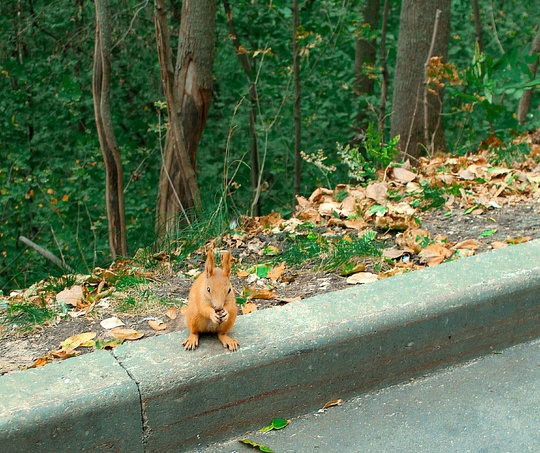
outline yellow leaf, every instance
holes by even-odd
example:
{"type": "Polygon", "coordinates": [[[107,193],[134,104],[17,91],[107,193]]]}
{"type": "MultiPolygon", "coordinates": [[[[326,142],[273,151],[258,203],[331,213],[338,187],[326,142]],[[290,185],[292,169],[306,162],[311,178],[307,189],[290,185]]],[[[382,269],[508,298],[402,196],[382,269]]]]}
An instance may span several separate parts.
{"type": "Polygon", "coordinates": [[[237,271],[237,276],[240,278],[244,278],[250,275],[250,273],[244,270],[241,270],[237,271]]]}
{"type": "Polygon", "coordinates": [[[70,337],[65,340],[60,346],[62,351],[73,350],[85,343],[88,342],[96,337],[96,332],[86,332],[84,333],[78,334],[70,337]]]}
{"type": "Polygon", "coordinates": [[[142,338],[145,334],[134,329],[126,328],[115,328],[110,331],[111,333],[115,338],[129,340],[136,340],[142,338]]]}
{"type": "Polygon", "coordinates": [[[246,288],[244,288],[244,294],[250,299],[267,299],[265,300],[277,298],[276,297],[278,296],[272,291],[267,289],[260,289],[249,286],[246,288]]]}

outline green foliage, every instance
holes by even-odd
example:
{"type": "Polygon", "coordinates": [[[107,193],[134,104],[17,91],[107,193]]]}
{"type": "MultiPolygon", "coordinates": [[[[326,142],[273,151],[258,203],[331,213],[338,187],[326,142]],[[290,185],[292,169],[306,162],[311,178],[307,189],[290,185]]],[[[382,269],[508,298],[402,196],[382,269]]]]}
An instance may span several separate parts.
{"type": "Polygon", "coordinates": [[[387,166],[396,159],[399,152],[397,145],[400,139],[399,135],[392,138],[388,144],[383,143],[382,132],[375,130],[373,124],[369,124],[363,143],[363,152],[357,148],[346,145],[337,144],[337,151],[343,162],[347,167],[349,177],[356,181],[367,182],[376,179],[376,171],[387,166]]]}
{"type": "Polygon", "coordinates": [[[14,304],[9,304],[6,313],[0,319],[0,323],[11,326],[23,332],[31,330],[36,327],[42,325],[48,321],[52,320],[57,314],[44,303],[40,306],[33,303],[18,303],[14,304]]]}

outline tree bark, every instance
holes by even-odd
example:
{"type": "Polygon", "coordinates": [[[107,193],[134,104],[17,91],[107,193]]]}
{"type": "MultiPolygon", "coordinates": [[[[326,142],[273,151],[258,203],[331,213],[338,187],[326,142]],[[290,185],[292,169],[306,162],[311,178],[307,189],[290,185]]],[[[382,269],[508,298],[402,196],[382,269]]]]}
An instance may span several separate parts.
{"type": "MultiPolygon", "coordinates": [[[[520,100],[518,108],[518,120],[521,125],[526,121],[526,117],[530,110],[530,106],[533,92],[533,90],[526,90],[520,100]]],[[[540,54],[540,27],[532,42],[530,51],[530,55],[540,54]]],[[[528,66],[534,78],[536,75],[540,56],[537,56],[535,62],[528,66]]]]}
{"type": "Polygon", "coordinates": [[[296,203],[296,195],[300,194],[301,178],[301,103],[300,105],[301,97],[300,72],[299,61],[299,54],[297,32],[299,26],[298,5],[298,0],[293,0],[292,14],[293,18],[293,32],[292,36],[293,40],[293,67],[294,89],[294,101],[293,112],[295,128],[294,155],[294,188],[293,207],[296,203]]]}
{"type": "Polygon", "coordinates": [[[383,10],[383,17],[381,31],[380,55],[382,76],[381,91],[381,97],[378,120],[378,128],[382,135],[384,142],[385,134],[385,127],[386,111],[387,97],[389,82],[389,75],[387,62],[386,47],[387,26],[389,13],[389,0],[385,0],[383,10]]]}
{"type": "MultiPolygon", "coordinates": [[[[374,80],[366,74],[364,70],[365,66],[374,66],[376,58],[376,39],[357,39],[356,44],[355,61],[354,65],[355,75],[355,91],[360,100],[359,111],[356,119],[357,127],[361,130],[365,129],[365,123],[367,116],[364,111],[367,109],[367,104],[364,99],[365,95],[373,94],[374,80]]],[[[380,0],[367,0],[361,11],[364,18],[364,24],[369,26],[369,34],[378,28],[380,0]]]]}
{"type": "Polygon", "coordinates": [[[162,83],[167,104],[168,118],[168,130],[163,155],[162,170],[160,175],[156,226],[159,234],[175,230],[182,215],[185,221],[189,222],[189,216],[194,216],[196,211],[200,206],[200,195],[197,183],[196,160],[198,146],[207,118],[211,100],[212,80],[212,64],[214,57],[214,40],[216,0],[184,0],[182,8],[178,48],[176,62],[173,62],[166,13],[165,0],[155,0],[155,18],[156,36],[162,83]]]}
{"type": "Polygon", "coordinates": [[[229,27],[229,35],[237,52],[237,55],[249,83],[250,109],[250,125],[249,132],[251,145],[250,152],[251,167],[250,176],[252,191],[252,201],[251,210],[253,216],[261,216],[261,210],[259,180],[260,168],[259,158],[258,139],[256,130],[258,103],[258,96],[257,89],[253,75],[253,67],[245,51],[242,50],[240,41],[234,25],[233,13],[228,0],[223,0],[223,3],[229,27]]]}
{"type": "Polygon", "coordinates": [[[113,260],[120,256],[126,256],[128,252],[124,207],[123,176],[122,163],[112,124],[110,100],[110,88],[111,66],[110,56],[111,40],[111,28],[109,2],[105,0],[95,0],[96,14],[96,30],[93,72],[93,93],[96,125],[100,144],[104,160],[106,176],[106,204],[108,223],[110,252],[113,260]]]}
{"type": "Polygon", "coordinates": [[[473,12],[476,40],[480,52],[483,52],[484,48],[482,33],[482,27],[480,17],[480,12],[478,2],[478,0],[472,0],[473,12]]]}
{"type": "MultiPolygon", "coordinates": [[[[429,54],[432,40],[437,10],[441,10],[440,20],[438,26],[438,30],[433,43],[433,56],[440,56],[446,59],[448,47],[450,27],[450,0],[403,0],[400,17],[400,26],[394,82],[393,103],[393,110],[391,120],[391,137],[400,136],[399,146],[401,150],[401,157],[405,159],[411,157],[413,161],[425,153],[426,146],[431,144],[425,143],[423,107],[424,97],[425,64],[429,54]]],[[[436,149],[446,150],[444,134],[441,122],[441,117],[443,101],[443,88],[434,88],[435,94],[430,91],[427,97],[428,127],[428,133],[432,146],[436,149]]]]}

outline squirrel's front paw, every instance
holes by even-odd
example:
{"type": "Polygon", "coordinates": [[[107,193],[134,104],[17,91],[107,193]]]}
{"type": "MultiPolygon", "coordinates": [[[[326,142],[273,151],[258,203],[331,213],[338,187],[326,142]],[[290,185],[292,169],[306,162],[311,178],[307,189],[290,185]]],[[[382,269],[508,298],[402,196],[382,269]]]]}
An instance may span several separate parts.
{"type": "Polygon", "coordinates": [[[184,346],[186,350],[195,350],[198,345],[198,335],[190,334],[190,336],[183,342],[183,346],[184,346]]]}
{"type": "Polygon", "coordinates": [[[211,314],[210,318],[211,322],[212,322],[219,325],[222,321],[221,320],[221,313],[219,313],[216,311],[215,311],[211,314]]]}

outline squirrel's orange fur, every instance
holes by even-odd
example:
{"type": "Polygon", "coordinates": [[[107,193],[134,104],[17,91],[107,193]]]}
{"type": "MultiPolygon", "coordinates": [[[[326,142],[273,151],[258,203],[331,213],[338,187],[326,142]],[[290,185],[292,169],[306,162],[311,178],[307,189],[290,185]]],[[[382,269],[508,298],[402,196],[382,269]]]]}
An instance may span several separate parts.
{"type": "Polygon", "coordinates": [[[193,350],[198,346],[199,334],[208,332],[217,334],[224,347],[235,352],[239,346],[238,341],[226,335],[233,326],[237,315],[237,310],[235,294],[229,279],[231,267],[231,255],[229,251],[222,254],[222,268],[215,268],[213,252],[209,250],[204,270],[195,281],[190,291],[187,309],[185,313],[187,327],[189,328],[190,334],[183,344],[186,350],[193,350]]]}

